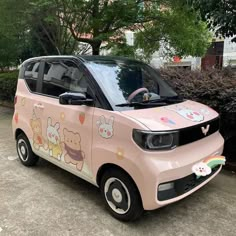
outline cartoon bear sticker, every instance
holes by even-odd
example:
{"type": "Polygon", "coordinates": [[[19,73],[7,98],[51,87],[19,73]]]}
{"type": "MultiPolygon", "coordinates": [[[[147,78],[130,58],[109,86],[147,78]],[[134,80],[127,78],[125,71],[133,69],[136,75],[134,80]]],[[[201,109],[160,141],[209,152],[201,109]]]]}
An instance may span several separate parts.
{"type": "Polygon", "coordinates": [[[50,117],[48,118],[47,129],[47,136],[48,140],[49,154],[50,156],[55,158],[59,160],[61,159],[62,150],[61,145],[61,141],[59,131],[60,125],[58,122],[54,125],[52,125],[52,121],[50,117]]]}
{"type": "Polygon", "coordinates": [[[30,119],[30,124],[33,134],[33,145],[34,149],[39,150],[41,146],[42,147],[46,150],[48,149],[47,141],[43,138],[42,131],[42,122],[40,118],[38,118],[37,114],[36,116],[36,112],[33,108],[33,115],[31,121],[30,119]]]}
{"type": "Polygon", "coordinates": [[[65,128],[63,131],[64,137],[64,150],[65,152],[64,159],[67,164],[71,164],[76,165],[77,170],[81,171],[83,167],[85,155],[83,151],[81,149],[81,138],[79,133],[75,133],[65,128]]]}
{"type": "Polygon", "coordinates": [[[30,120],[30,125],[32,129],[33,133],[33,147],[37,150],[39,150],[41,146],[42,147],[46,150],[48,149],[48,147],[47,143],[43,137],[42,134],[42,124],[41,119],[37,118],[35,118],[30,120]]]}
{"type": "Polygon", "coordinates": [[[98,130],[100,136],[106,139],[108,139],[112,137],[114,132],[113,129],[114,117],[110,117],[110,118],[107,123],[106,120],[104,116],[101,116],[99,121],[97,121],[97,125],[99,129],[98,130]]]}

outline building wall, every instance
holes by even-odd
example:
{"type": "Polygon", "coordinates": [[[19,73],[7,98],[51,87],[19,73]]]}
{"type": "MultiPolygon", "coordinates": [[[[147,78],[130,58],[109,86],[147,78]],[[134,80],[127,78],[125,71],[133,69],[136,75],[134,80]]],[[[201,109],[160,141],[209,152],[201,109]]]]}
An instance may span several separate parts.
{"type": "Polygon", "coordinates": [[[233,38],[227,38],[224,40],[224,44],[223,61],[223,66],[225,67],[230,65],[232,66],[236,66],[236,43],[231,42],[231,39],[233,38]]]}
{"type": "Polygon", "coordinates": [[[218,56],[219,52],[218,51],[214,53],[212,51],[207,53],[206,57],[202,58],[198,57],[188,57],[181,59],[181,62],[176,63],[171,59],[168,60],[163,57],[161,57],[161,49],[157,52],[153,54],[153,57],[151,61],[151,65],[158,68],[163,67],[171,67],[176,66],[181,67],[179,66],[186,67],[191,67],[191,70],[200,69],[203,67],[206,68],[208,63],[210,68],[211,67],[216,67],[215,63],[216,64],[219,64],[223,66],[223,67],[230,66],[236,67],[236,43],[231,42],[231,38],[225,38],[224,41],[223,52],[221,52],[218,56]]]}

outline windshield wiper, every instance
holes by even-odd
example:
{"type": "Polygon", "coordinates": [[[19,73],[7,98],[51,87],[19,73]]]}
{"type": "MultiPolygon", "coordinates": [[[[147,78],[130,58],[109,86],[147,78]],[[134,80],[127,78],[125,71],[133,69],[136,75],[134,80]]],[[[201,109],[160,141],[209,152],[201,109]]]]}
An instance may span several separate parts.
{"type": "Polygon", "coordinates": [[[183,102],[183,99],[176,96],[172,96],[174,97],[162,97],[158,99],[149,100],[141,102],[137,102],[125,103],[115,105],[115,106],[120,107],[132,107],[141,106],[146,107],[151,106],[149,107],[158,106],[163,106],[175,103],[178,103],[183,102]]]}
{"type": "Polygon", "coordinates": [[[158,100],[153,103],[150,103],[150,101],[145,101],[140,103],[140,102],[124,103],[115,105],[115,106],[120,107],[134,107],[139,106],[143,107],[147,107],[151,106],[149,107],[158,106],[163,106],[167,105],[167,103],[162,101],[159,102],[158,100]]]}
{"type": "Polygon", "coordinates": [[[168,104],[177,103],[183,102],[184,100],[182,98],[174,96],[175,97],[162,97],[158,99],[149,100],[148,102],[153,103],[160,102],[164,102],[168,104]]]}

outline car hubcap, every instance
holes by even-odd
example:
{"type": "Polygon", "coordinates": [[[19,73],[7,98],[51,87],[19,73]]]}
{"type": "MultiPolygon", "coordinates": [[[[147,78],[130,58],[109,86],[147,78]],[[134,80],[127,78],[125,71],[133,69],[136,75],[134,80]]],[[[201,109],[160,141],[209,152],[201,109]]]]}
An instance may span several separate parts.
{"type": "Polygon", "coordinates": [[[128,212],[130,208],[131,202],[131,200],[129,192],[127,188],[124,183],[120,180],[112,177],[113,178],[110,178],[106,181],[104,189],[105,197],[108,204],[111,208],[114,211],[119,214],[124,214],[128,212]]]}
{"type": "Polygon", "coordinates": [[[21,146],[21,151],[22,155],[25,155],[26,154],[26,150],[24,146],[21,146]]]}
{"type": "Polygon", "coordinates": [[[121,192],[117,189],[113,189],[112,192],[112,196],[114,200],[118,203],[120,203],[122,200],[122,196],[121,192]]]}
{"type": "Polygon", "coordinates": [[[20,160],[27,161],[28,157],[28,148],[26,142],[22,139],[21,138],[18,142],[18,149],[19,157],[22,159],[20,160]]]}

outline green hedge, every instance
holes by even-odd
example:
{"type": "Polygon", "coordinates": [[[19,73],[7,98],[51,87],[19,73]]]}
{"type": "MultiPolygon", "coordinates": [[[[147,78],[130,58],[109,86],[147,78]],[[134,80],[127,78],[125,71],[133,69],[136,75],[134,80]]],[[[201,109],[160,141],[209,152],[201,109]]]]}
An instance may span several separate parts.
{"type": "Polygon", "coordinates": [[[222,70],[212,69],[205,71],[192,71],[181,69],[162,69],[160,72],[165,80],[175,89],[178,94],[187,99],[198,101],[208,105],[220,113],[236,113],[236,74],[230,69],[226,69],[222,70]]]}
{"type": "Polygon", "coordinates": [[[205,71],[192,71],[177,69],[162,69],[161,73],[163,77],[176,91],[179,95],[187,99],[194,100],[205,104],[209,106],[218,111],[221,115],[221,124],[220,131],[223,136],[225,140],[224,153],[227,159],[227,164],[228,168],[236,170],[236,73],[229,69],[219,70],[213,69],[205,71]]]}
{"type": "Polygon", "coordinates": [[[6,72],[0,73],[0,100],[7,101],[11,101],[13,103],[16,90],[18,75],[18,71],[8,71],[10,72],[6,72]]]}

